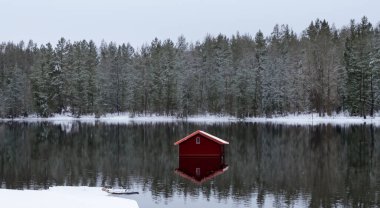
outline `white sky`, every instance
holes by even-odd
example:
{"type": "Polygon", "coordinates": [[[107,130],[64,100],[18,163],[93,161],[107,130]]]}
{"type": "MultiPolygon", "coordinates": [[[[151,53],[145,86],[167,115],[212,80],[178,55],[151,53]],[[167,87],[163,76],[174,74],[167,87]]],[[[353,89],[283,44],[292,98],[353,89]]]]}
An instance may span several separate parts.
{"type": "Polygon", "coordinates": [[[192,42],[203,39],[207,33],[214,35],[221,33],[230,36],[238,31],[242,34],[248,33],[254,35],[260,28],[266,36],[270,34],[275,24],[287,24],[299,34],[316,18],[325,19],[332,23],[338,28],[349,24],[350,18],[359,21],[365,14],[374,25],[380,21],[380,0],[374,0],[263,0],[259,1],[253,0],[123,0],[0,0],[0,41],[18,41],[31,39],[40,44],[50,42],[54,45],[61,36],[71,40],[91,39],[98,43],[103,39],[108,42],[113,41],[118,43],[129,42],[135,47],[140,46],[145,43],[149,43],[156,37],[162,40],[168,38],[176,40],[179,35],[183,34],[187,40],[192,42]]]}

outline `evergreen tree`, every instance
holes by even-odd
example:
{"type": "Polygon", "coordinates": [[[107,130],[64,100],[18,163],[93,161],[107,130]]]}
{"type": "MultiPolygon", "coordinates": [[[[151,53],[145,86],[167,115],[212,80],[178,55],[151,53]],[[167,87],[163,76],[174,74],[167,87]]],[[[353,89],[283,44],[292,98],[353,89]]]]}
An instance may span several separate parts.
{"type": "Polygon", "coordinates": [[[37,60],[33,66],[32,77],[33,96],[36,110],[38,115],[45,117],[49,116],[53,113],[55,109],[53,109],[54,105],[54,101],[55,95],[54,91],[50,91],[51,84],[51,80],[50,78],[54,75],[56,68],[54,61],[54,57],[53,50],[51,44],[46,44],[46,46],[41,46],[38,56],[37,60]]]}
{"type": "Polygon", "coordinates": [[[150,73],[150,67],[148,67],[150,62],[149,59],[150,55],[148,46],[143,46],[140,53],[134,55],[134,60],[132,64],[132,68],[130,72],[130,78],[129,76],[131,93],[130,98],[131,98],[130,103],[130,109],[133,113],[137,113],[139,114],[144,113],[148,113],[150,104],[150,99],[149,86],[151,85],[152,73],[150,73]]]}
{"type": "Polygon", "coordinates": [[[62,37],[58,42],[55,48],[54,53],[54,70],[51,77],[52,84],[51,87],[51,91],[53,92],[54,106],[53,108],[56,109],[56,113],[60,113],[65,110],[66,106],[65,107],[66,102],[66,98],[68,95],[65,89],[67,82],[65,75],[65,71],[67,70],[67,65],[66,61],[67,57],[68,49],[66,40],[62,37]]]}
{"type": "Polygon", "coordinates": [[[87,82],[87,87],[86,94],[88,101],[86,104],[86,108],[85,113],[91,113],[95,112],[96,104],[97,106],[96,99],[97,94],[96,83],[96,70],[98,63],[98,58],[97,49],[95,44],[93,41],[89,41],[88,44],[87,50],[84,57],[85,61],[85,65],[84,69],[86,70],[88,74],[86,82],[87,82]]]}
{"type": "Polygon", "coordinates": [[[4,112],[6,117],[14,118],[23,115],[23,116],[27,115],[26,102],[27,102],[25,94],[25,88],[26,80],[27,80],[25,75],[19,67],[15,66],[15,68],[11,70],[7,80],[6,79],[6,84],[5,89],[3,93],[4,98],[3,103],[4,112]]]}
{"type": "Polygon", "coordinates": [[[351,24],[351,35],[346,41],[345,58],[345,62],[347,73],[347,104],[350,109],[350,112],[354,115],[359,115],[365,118],[368,111],[368,104],[370,100],[370,96],[372,93],[373,74],[370,65],[370,58],[371,48],[369,44],[370,42],[372,30],[372,25],[368,21],[366,17],[363,17],[361,23],[357,25],[352,21],[351,24]]]}
{"type": "Polygon", "coordinates": [[[255,56],[255,43],[251,36],[247,35],[242,36],[238,34],[232,38],[231,44],[232,58],[232,62],[234,70],[236,73],[235,79],[236,87],[236,92],[235,96],[236,104],[236,115],[239,117],[246,117],[254,114],[253,113],[251,107],[253,103],[251,98],[255,91],[254,72],[254,65],[255,65],[253,57],[255,56]]]}
{"type": "Polygon", "coordinates": [[[256,48],[255,57],[254,76],[254,80],[251,80],[255,83],[254,86],[254,95],[252,96],[253,102],[252,109],[254,117],[255,116],[259,116],[262,112],[262,107],[263,109],[262,100],[263,92],[262,88],[263,78],[263,74],[266,69],[267,54],[266,41],[265,41],[263,33],[260,31],[256,34],[255,38],[256,48]]]}
{"type": "Polygon", "coordinates": [[[164,42],[162,46],[162,58],[161,56],[162,68],[163,72],[162,73],[162,81],[164,84],[163,98],[164,110],[166,115],[174,115],[174,114],[177,109],[176,96],[177,98],[177,87],[176,83],[177,81],[177,77],[175,72],[176,66],[176,50],[173,42],[169,39],[165,41],[164,42]]]}
{"type": "Polygon", "coordinates": [[[370,107],[370,115],[374,116],[375,109],[379,107],[380,105],[380,26],[378,26],[375,30],[372,39],[371,43],[372,47],[372,51],[370,53],[370,58],[371,78],[371,93],[370,98],[371,96],[370,107]]]}
{"type": "MultiPolygon", "coordinates": [[[[267,69],[263,72],[263,101],[264,111],[266,115],[270,115],[274,113],[283,113],[285,105],[284,95],[287,88],[288,77],[284,77],[287,75],[286,71],[288,66],[286,62],[288,57],[287,56],[287,48],[283,45],[287,43],[283,39],[285,35],[282,30],[280,32],[280,26],[276,25],[272,33],[269,44],[268,49],[268,56],[272,58],[268,61],[268,65],[267,69]]],[[[284,31],[285,34],[289,31],[284,31]]]]}
{"type": "Polygon", "coordinates": [[[195,112],[192,100],[194,96],[194,75],[192,72],[192,67],[189,66],[189,57],[190,53],[188,53],[188,45],[184,36],[180,36],[176,44],[175,49],[176,49],[174,71],[176,79],[175,87],[177,90],[175,100],[178,110],[177,114],[181,117],[189,115],[191,111],[195,112]]]}

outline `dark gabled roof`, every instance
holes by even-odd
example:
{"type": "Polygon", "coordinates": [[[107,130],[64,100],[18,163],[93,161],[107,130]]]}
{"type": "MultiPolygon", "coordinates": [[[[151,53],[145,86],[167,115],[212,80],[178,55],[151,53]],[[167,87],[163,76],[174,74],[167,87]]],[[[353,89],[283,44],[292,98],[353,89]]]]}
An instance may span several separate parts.
{"type": "Polygon", "coordinates": [[[187,140],[188,139],[192,138],[193,136],[198,135],[198,134],[203,136],[219,144],[228,144],[230,143],[217,137],[203,131],[199,130],[196,131],[189,135],[174,143],[174,145],[177,145],[187,140]]]}

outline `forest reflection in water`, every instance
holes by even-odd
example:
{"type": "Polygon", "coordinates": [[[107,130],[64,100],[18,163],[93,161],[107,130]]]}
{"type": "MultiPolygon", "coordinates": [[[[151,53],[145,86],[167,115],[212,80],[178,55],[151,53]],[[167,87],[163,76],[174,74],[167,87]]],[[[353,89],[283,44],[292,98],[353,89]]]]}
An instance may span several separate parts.
{"type": "Polygon", "coordinates": [[[121,125],[89,124],[74,122],[70,126],[45,123],[15,123],[0,123],[0,184],[2,188],[23,189],[47,188],[53,185],[81,185],[96,186],[111,185],[123,187],[140,187],[143,191],[148,193],[153,201],[170,200],[174,197],[196,197],[201,195],[207,200],[211,199],[230,201],[247,205],[263,205],[270,195],[273,199],[272,205],[293,205],[301,200],[308,206],[379,206],[380,176],[380,151],[379,128],[369,125],[345,126],[320,125],[316,126],[289,126],[270,124],[236,123],[212,124],[176,123],[136,124],[121,125]],[[226,163],[230,167],[227,171],[201,184],[195,183],[175,173],[178,163],[177,147],[172,144],[176,141],[199,128],[222,138],[226,138],[230,143],[226,148],[226,163]]]}

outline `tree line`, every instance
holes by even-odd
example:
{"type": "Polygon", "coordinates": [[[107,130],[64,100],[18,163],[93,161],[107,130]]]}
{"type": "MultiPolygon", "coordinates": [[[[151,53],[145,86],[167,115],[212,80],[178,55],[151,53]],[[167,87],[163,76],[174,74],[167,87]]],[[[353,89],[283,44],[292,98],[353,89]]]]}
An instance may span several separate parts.
{"type": "Polygon", "coordinates": [[[380,108],[380,25],[373,26],[365,16],[357,24],[353,19],[348,26],[337,29],[325,20],[312,21],[308,27],[300,34],[293,32],[288,25],[276,25],[270,35],[266,37],[260,30],[254,36],[238,33],[229,38],[221,34],[217,36],[207,35],[202,42],[188,43],[183,35],[176,41],[155,39],[150,43],[136,49],[129,44],[119,44],[102,42],[99,47],[92,41],[71,41],[61,38],[56,45],[49,43],[39,46],[31,40],[27,43],[4,42],[0,44],[0,117],[10,117],[27,116],[31,114],[47,117],[57,113],[69,112],[76,116],[91,114],[98,116],[108,113],[129,112],[133,115],[146,114],[168,115],[182,117],[206,113],[242,117],[284,115],[291,113],[315,112],[321,115],[330,115],[335,112],[347,112],[351,115],[361,116],[374,115],[380,108]]]}

